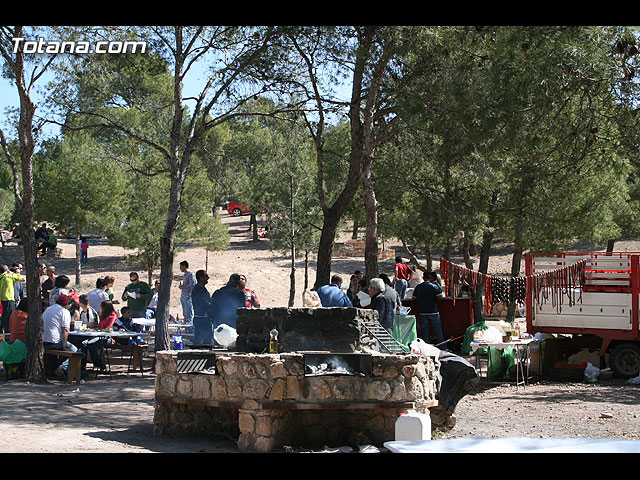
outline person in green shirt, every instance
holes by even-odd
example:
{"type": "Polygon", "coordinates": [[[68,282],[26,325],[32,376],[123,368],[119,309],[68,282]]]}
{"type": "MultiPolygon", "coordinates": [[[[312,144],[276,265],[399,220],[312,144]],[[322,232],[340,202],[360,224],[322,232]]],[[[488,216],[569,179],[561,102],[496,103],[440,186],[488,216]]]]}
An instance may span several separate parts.
{"type": "Polygon", "coordinates": [[[130,272],[130,283],[125,288],[122,295],[122,300],[127,302],[127,305],[131,311],[131,318],[145,318],[146,308],[154,293],[146,282],[140,281],[139,276],[137,272],[130,272]]]}
{"type": "Polygon", "coordinates": [[[57,239],[56,235],[52,232],[49,236],[47,240],[43,242],[38,246],[38,250],[41,250],[41,256],[46,256],[47,254],[47,249],[53,248],[54,250],[57,246],[57,239]]]}
{"type": "Polygon", "coordinates": [[[11,315],[15,309],[15,284],[18,282],[26,282],[25,277],[20,274],[21,269],[17,269],[16,273],[10,272],[8,265],[0,265],[0,301],[2,305],[1,328],[3,333],[10,333],[9,320],[11,315]]]}

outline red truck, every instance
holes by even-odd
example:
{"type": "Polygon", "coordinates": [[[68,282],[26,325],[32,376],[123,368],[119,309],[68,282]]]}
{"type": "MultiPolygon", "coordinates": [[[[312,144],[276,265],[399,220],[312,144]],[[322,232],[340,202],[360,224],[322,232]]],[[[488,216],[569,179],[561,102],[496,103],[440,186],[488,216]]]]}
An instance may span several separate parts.
{"type": "MultiPolygon", "coordinates": [[[[601,360],[609,352],[609,366],[618,377],[626,378],[637,377],[640,373],[640,340],[639,317],[640,273],[639,263],[640,253],[632,252],[566,252],[550,254],[526,254],[525,259],[525,275],[530,276],[569,266],[585,260],[584,284],[578,287],[581,298],[571,305],[564,299],[559,308],[550,301],[537,302],[528,281],[526,303],[527,332],[534,333],[568,334],[572,336],[591,336],[599,339],[601,360]]],[[[554,293],[557,297],[571,293],[558,286],[554,293]]]]}

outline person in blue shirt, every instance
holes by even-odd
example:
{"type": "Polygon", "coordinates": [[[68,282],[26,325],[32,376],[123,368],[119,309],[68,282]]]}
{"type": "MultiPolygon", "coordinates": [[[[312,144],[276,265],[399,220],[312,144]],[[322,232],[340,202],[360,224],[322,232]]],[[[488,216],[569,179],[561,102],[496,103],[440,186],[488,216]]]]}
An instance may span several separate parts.
{"type": "Polygon", "coordinates": [[[231,275],[227,284],[214,292],[211,297],[209,311],[209,315],[213,324],[214,331],[220,324],[226,324],[235,329],[237,318],[237,309],[246,307],[245,299],[245,295],[239,287],[240,281],[240,275],[235,273],[231,275]]]}
{"type": "Polygon", "coordinates": [[[430,335],[431,328],[432,326],[436,337],[436,346],[444,342],[444,338],[438,306],[438,299],[443,297],[442,289],[437,282],[437,276],[434,272],[430,272],[425,275],[425,281],[416,286],[413,292],[413,298],[418,300],[420,329],[424,341],[431,344],[430,335]]]}
{"type": "Polygon", "coordinates": [[[333,275],[331,279],[331,283],[317,288],[316,291],[321,301],[322,307],[353,307],[352,303],[345,292],[341,290],[342,278],[338,275],[333,275]]]}
{"type": "Polygon", "coordinates": [[[191,297],[194,311],[193,323],[194,327],[194,336],[193,343],[196,345],[209,345],[214,344],[213,327],[209,312],[211,297],[206,287],[209,277],[207,273],[203,270],[198,270],[195,275],[196,283],[191,293],[191,297]]]}

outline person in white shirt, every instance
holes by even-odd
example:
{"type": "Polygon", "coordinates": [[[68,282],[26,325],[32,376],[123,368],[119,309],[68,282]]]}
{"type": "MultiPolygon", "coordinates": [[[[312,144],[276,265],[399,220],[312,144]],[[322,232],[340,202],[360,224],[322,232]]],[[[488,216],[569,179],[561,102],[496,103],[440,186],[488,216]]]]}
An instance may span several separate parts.
{"type": "Polygon", "coordinates": [[[157,307],[158,299],[159,286],[159,282],[160,281],[156,280],[154,286],[153,294],[152,298],[149,303],[146,310],[146,319],[151,319],[155,317],[157,307]]]}
{"type": "MultiPolygon", "coordinates": [[[[70,327],[71,317],[69,310],[69,305],[70,301],[68,295],[61,294],[56,298],[56,302],[48,307],[42,314],[43,322],[43,341],[45,350],[67,350],[74,353],[79,349],[68,341],[68,336],[70,327]]],[[[69,361],[68,357],[56,370],[57,375],[62,378],[66,378],[69,361]]]]}
{"type": "Polygon", "coordinates": [[[106,290],[108,286],[106,281],[102,278],[98,278],[96,281],[96,288],[87,293],[89,304],[95,311],[99,312],[102,302],[109,299],[109,295],[106,290]]]}
{"type": "Polygon", "coordinates": [[[98,313],[94,308],[90,306],[87,294],[83,294],[79,296],[80,315],[80,319],[85,326],[86,324],[88,328],[96,328],[99,321],[99,317],[98,313]]]}

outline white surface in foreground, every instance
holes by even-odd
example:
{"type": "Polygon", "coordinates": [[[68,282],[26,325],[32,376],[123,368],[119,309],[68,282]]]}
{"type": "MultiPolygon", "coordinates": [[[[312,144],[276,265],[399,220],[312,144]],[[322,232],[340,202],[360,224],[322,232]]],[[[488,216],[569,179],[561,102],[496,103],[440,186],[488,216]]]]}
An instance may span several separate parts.
{"type": "Polygon", "coordinates": [[[385,442],[384,446],[392,452],[397,453],[640,453],[640,440],[598,439],[564,438],[489,438],[459,438],[461,439],[406,441],[395,441],[385,442]]]}

